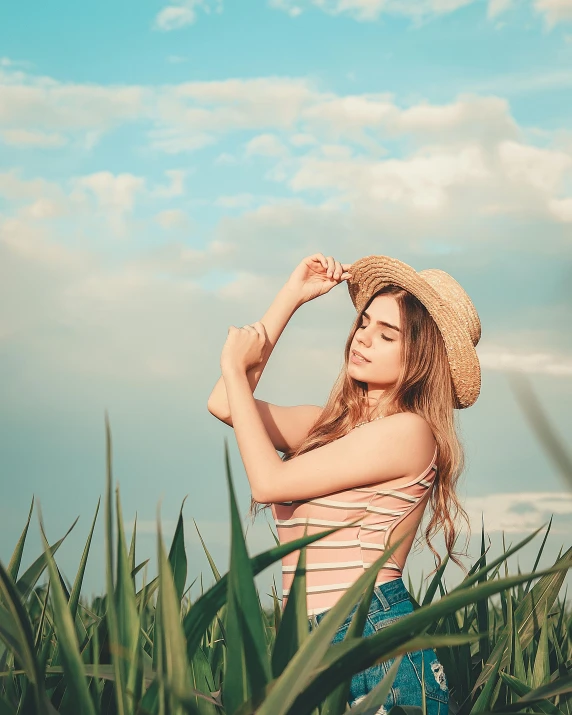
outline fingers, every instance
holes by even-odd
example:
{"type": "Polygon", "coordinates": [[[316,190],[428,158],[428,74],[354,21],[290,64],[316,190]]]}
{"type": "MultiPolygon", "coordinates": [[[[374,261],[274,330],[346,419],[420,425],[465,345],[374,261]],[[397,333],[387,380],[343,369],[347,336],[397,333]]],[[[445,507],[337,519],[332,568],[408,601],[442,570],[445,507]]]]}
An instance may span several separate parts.
{"type": "Polygon", "coordinates": [[[333,257],[328,255],[327,259],[327,263],[328,265],[326,274],[328,278],[333,278],[333,274],[335,269],[335,261],[333,257]]]}
{"type": "Polygon", "coordinates": [[[323,268],[327,270],[328,266],[327,260],[326,260],[325,256],[321,253],[317,253],[312,256],[313,259],[316,259],[322,264],[323,268]]]}
{"type": "Polygon", "coordinates": [[[346,270],[354,264],[350,263],[341,263],[333,258],[333,256],[326,257],[321,253],[317,253],[312,256],[313,260],[318,260],[326,271],[326,274],[328,278],[338,281],[342,278],[347,278],[351,277],[351,273],[346,270]]]}
{"type": "Polygon", "coordinates": [[[244,326],[244,329],[256,331],[260,337],[266,340],[266,334],[265,327],[261,321],[257,321],[253,324],[244,326]]]}

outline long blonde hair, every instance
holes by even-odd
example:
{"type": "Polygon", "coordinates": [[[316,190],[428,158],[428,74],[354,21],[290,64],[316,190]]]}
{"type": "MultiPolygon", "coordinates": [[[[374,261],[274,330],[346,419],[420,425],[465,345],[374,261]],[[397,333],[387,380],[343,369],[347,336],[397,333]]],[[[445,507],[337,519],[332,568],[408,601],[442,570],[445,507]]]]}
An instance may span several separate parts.
{"type": "MultiPolygon", "coordinates": [[[[344,352],[345,362],[320,416],[297,449],[284,452],[281,459],[285,461],[322,446],[347,434],[361,421],[368,421],[370,413],[366,392],[367,384],[349,376],[347,369],[350,350],[355,333],[361,323],[362,314],[377,295],[389,295],[395,298],[399,306],[403,333],[402,350],[402,369],[396,384],[384,394],[385,415],[408,411],[421,415],[430,425],[437,443],[437,472],[429,503],[431,517],[424,532],[425,539],[437,561],[437,566],[441,565],[441,557],[432,545],[432,538],[443,528],[446,549],[452,561],[464,568],[458,557],[467,552],[453,550],[458,536],[457,520],[462,518],[467,526],[467,544],[469,537],[469,523],[468,518],[457,497],[456,486],[464,467],[464,452],[456,430],[454,407],[456,399],[444,342],[436,323],[422,303],[409,292],[395,285],[388,285],[376,292],[357,316],[347,339],[344,352]]],[[[249,513],[254,519],[262,504],[252,499],[249,513]]]]}

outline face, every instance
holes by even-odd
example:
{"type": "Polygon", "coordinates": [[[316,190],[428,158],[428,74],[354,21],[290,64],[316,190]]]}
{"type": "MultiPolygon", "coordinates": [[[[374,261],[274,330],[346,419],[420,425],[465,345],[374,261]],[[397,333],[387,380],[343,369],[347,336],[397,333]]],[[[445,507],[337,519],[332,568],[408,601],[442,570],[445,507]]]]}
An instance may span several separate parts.
{"type": "Polygon", "coordinates": [[[397,382],[401,368],[401,353],[403,336],[401,330],[401,322],[399,306],[395,298],[389,295],[379,295],[373,300],[365,311],[367,317],[363,313],[352,341],[348,363],[348,373],[355,379],[367,383],[369,392],[376,389],[386,389],[397,382]],[[353,356],[353,350],[359,351],[369,362],[355,362],[353,356]]]}

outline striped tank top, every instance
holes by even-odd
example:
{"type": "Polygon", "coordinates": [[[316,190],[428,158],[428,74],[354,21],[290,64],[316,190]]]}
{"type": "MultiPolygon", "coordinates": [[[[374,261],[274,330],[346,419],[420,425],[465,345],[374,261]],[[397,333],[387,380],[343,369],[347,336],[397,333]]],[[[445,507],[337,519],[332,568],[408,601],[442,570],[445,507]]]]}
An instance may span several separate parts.
{"type": "MultiPolygon", "coordinates": [[[[308,615],[320,613],[332,607],[341,596],[374,561],[379,558],[396,526],[404,521],[422,501],[433,483],[437,470],[437,447],[431,463],[420,475],[404,484],[391,486],[391,481],[340,491],[314,499],[271,504],[280,542],[285,543],[303,536],[307,524],[307,535],[315,534],[336,526],[343,527],[346,523],[362,517],[354,525],[341,529],[307,546],[306,555],[306,582],[308,615]]],[[[286,604],[299,555],[299,549],[282,558],[282,577],[283,609],[286,604]]],[[[402,577],[401,568],[391,556],[380,570],[376,585],[402,577]]]]}

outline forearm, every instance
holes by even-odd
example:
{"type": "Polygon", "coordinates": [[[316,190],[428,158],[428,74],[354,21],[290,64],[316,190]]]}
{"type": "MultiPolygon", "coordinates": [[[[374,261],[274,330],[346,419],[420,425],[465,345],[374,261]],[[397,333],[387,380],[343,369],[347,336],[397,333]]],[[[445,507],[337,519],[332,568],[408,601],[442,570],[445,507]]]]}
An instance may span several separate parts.
{"type": "MultiPolygon", "coordinates": [[[[261,319],[268,335],[269,347],[265,358],[246,372],[246,376],[252,393],[253,393],[259,381],[263,371],[274,348],[285,327],[294,313],[302,304],[296,291],[286,283],[278,293],[268,310],[261,319]]],[[[208,400],[208,408],[210,412],[219,416],[230,416],[230,409],[224,377],[221,375],[214,388],[208,400]]]]}
{"type": "Polygon", "coordinates": [[[265,428],[257,408],[244,370],[232,365],[224,369],[222,378],[225,384],[233,419],[233,426],[240,453],[251,488],[252,497],[257,501],[262,502],[267,501],[265,496],[268,491],[268,484],[275,481],[284,465],[277,453],[265,428]]]}

